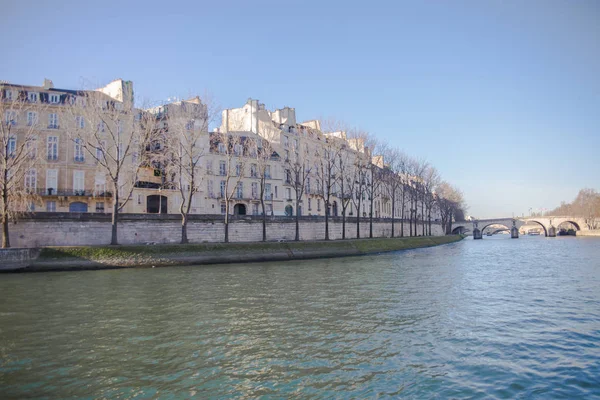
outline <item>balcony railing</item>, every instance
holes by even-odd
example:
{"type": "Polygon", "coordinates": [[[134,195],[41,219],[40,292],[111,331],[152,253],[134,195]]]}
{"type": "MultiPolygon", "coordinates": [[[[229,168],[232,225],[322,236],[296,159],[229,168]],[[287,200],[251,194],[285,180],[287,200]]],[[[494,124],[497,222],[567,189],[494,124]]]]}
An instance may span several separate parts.
{"type": "Polygon", "coordinates": [[[112,198],[112,192],[106,191],[83,190],[67,189],[45,188],[37,188],[36,193],[40,196],[68,196],[77,197],[82,196],[93,197],[112,198]]]}

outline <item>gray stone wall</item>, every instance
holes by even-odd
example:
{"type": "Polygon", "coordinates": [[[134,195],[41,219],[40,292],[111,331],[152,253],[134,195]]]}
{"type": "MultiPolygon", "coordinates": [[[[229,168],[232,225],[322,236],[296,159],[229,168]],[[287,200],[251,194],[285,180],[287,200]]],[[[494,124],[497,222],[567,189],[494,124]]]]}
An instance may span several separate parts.
{"type": "MultiPolygon", "coordinates": [[[[40,213],[10,226],[10,238],[12,247],[32,247],[82,245],[106,245],[110,243],[111,229],[110,217],[104,215],[68,213],[40,213]]],[[[181,224],[179,215],[128,214],[121,216],[118,234],[120,244],[131,244],[152,242],[161,243],[178,243],[181,236],[181,224]]],[[[192,216],[188,226],[188,238],[192,243],[211,242],[222,242],[224,238],[224,226],[222,216],[192,216]]],[[[260,217],[236,217],[230,222],[229,235],[231,242],[245,242],[260,241],[262,237],[262,225],[260,217]]],[[[269,217],[267,227],[267,237],[269,241],[294,240],[295,230],[294,218],[286,217],[269,217]]],[[[302,217],[300,223],[300,240],[323,240],[325,235],[324,217],[302,217]]],[[[373,225],[373,237],[391,237],[391,220],[376,219],[373,225]]],[[[340,217],[330,219],[330,238],[334,240],[342,238],[342,222],[340,217]]],[[[356,238],[356,219],[348,219],[346,225],[346,238],[356,238]]],[[[361,238],[369,237],[369,219],[360,219],[361,238]]],[[[439,236],[443,235],[440,223],[432,223],[432,235],[439,236]]],[[[396,221],[396,236],[400,236],[400,221],[396,221]]],[[[405,236],[410,235],[408,226],[405,222],[404,231],[405,236]]]]}

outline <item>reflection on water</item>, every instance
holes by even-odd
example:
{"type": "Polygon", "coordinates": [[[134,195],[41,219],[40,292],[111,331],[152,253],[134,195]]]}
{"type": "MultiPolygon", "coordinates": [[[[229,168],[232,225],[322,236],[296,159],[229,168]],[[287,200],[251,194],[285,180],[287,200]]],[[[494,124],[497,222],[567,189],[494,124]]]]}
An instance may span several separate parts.
{"type": "Polygon", "coordinates": [[[503,235],[478,241],[468,240],[440,247],[354,258],[225,266],[4,275],[0,276],[0,388],[4,398],[45,397],[168,398],[197,397],[357,397],[400,396],[417,398],[480,397],[600,397],[600,239],[526,237],[514,241],[503,235]]]}

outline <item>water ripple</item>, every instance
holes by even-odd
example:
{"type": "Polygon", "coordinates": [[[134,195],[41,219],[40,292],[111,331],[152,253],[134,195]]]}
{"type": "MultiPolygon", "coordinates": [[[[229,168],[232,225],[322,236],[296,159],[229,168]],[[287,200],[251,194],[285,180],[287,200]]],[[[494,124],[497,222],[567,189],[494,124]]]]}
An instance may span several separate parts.
{"type": "Polygon", "coordinates": [[[113,398],[126,399],[207,397],[218,398],[373,398],[587,398],[600,397],[600,240],[594,239],[552,238],[524,238],[516,240],[487,239],[476,242],[469,240],[447,246],[356,258],[243,265],[16,275],[0,275],[0,390],[3,398],[113,398]]]}

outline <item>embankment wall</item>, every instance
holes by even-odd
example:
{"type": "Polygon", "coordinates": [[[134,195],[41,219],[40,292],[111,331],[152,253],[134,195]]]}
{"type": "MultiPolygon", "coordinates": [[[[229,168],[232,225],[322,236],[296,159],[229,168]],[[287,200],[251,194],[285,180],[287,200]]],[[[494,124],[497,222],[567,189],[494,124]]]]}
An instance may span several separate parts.
{"type": "MultiPolygon", "coordinates": [[[[106,245],[110,243],[111,233],[110,216],[85,213],[37,213],[10,226],[10,239],[12,247],[33,248],[48,246],[71,246],[106,245]]],[[[120,216],[118,227],[118,239],[120,244],[163,243],[179,243],[181,236],[181,224],[179,215],[169,215],[128,214],[120,216]]],[[[188,238],[191,243],[215,242],[224,242],[224,224],[222,216],[202,216],[192,215],[188,225],[188,238]]],[[[262,217],[233,217],[229,226],[229,242],[257,242],[262,240],[262,217]]],[[[267,241],[293,240],[295,235],[295,220],[290,217],[269,217],[267,224],[267,241]]],[[[325,223],[323,217],[302,217],[300,221],[300,239],[306,241],[322,240],[325,236],[325,223]]],[[[373,225],[373,238],[391,237],[391,219],[375,219],[373,225]]],[[[334,217],[329,220],[330,240],[342,239],[342,218],[334,217]]],[[[356,218],[348,218],[346,222],[346,238],[356,238],[356,218]]],[[[360,219],[360,238],[369,238],[369,219],[360,219]]],[[[440,223],[432,223],[432,236],[442,236],[443,232],[440,223]]],[[[395,220],[395,236],[400,236],[401,221],[395,220]]],[[[404,235],[409,236],[408,222],[404,223],[404,235]]],[[[422,232],[421,224],[418,224],[418,235],[422,232]]]]}

